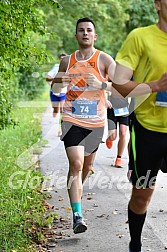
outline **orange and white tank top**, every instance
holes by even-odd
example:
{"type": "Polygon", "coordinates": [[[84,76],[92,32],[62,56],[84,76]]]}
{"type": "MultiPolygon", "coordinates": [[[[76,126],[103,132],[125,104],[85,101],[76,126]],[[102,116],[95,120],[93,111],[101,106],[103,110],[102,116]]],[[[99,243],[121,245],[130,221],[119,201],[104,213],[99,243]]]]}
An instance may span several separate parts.
{"type": "Polygon", "coordinates": [[[91,73],[95,75],[99,80],[104,82],[107,80],[106,76],[102,76],[98,65],[100,53],[102,53],[97,49],[90,58],[86,60],[79,61],[76,59],[76,55],[77,51],[70,55],[67,71],[71,78],[71,83],[67,86],[66,100],[63,109],[63,118],[62,116],[63,121],[67,121],[84,127],[93,127],[91,128],[103,127],[105,124],[105,115],[106,111],[105,102],[105,91],[103,90],[96,89],[90,86],[88,86],[83,76],[87,73],[91,73]]]}

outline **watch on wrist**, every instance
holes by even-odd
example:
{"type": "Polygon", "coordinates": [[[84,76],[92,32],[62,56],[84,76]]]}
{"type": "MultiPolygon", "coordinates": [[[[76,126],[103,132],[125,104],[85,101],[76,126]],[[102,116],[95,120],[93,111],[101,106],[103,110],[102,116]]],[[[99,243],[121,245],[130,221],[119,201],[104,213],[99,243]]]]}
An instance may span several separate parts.
{"type": "Polygon", "coordinates": [[[103,82],[102,81],[101,88],[103,90],[107,88],[107,83],[103,82]]]}

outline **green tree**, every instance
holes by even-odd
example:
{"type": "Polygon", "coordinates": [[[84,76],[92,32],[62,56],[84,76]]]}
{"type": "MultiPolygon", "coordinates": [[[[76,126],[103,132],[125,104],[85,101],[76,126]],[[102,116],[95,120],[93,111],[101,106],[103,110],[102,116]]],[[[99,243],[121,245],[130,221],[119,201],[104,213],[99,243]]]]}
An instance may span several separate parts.
{"type": "Polygon", "coordinates": [[[77,19],[87,16],[91,17],[95,22],[97,28],[98,38],[96,42],[96,47],[115,56],[123,41],[128,33],[133,29],[140,26],[152,24],[156,19],[156,15],[153,4],[153,0],[107,0],[103,1],[97,0],[91,0],[93,1],[85,0],[81,1],[77,0],[60,0],[59,3],[62,7],[61,9],[52,9],[54,8],[47,9],[47,14],[44,8],[44,11],[47,16],[47,26],[49,32],[55,35],[54,37],[47,42],[47,48],[51,53],[55,61],[59,52],[64,51],[70,54],[72,52],[77,49],[77,44],[74,39],[75,31],[75,26],[77,19]]]}
{"type": "Polygon", "coordinates": [[[50,68],[52,64],[58,62],[58,53],[65,52],[69,54],[77,49],[77,43],[74,38],[75,32],[75,27],[77,19],[87,16],[91,17],[95,21],[98,38],[95,44],[96,47],[110,54],[114,57],[126,36],[131,30],[137,27],[153,23],[156,19],[156,14],[153,5],[153,0],[106,0],[102,1],[98,0],[70,0],[28,0],[0,0],[0,13],[1,17],[0,30],[0,61],[1,59],[0,74],[1,79],[0,88],[0,128],[5,127],[10,121],[12,106],[14,99],[24,94],[27,98],[31,98],[38,93],[37,86],[41,89],[43,84],[41,79],[33,79],[31,72],[42,69],[47,72],[50,68]]]}
{"type": "Polygon", "coordinates": [[[0,14],[1,18],[0,27],[0,62],[1,60],[0,73],[1,80],[0,87],[0,129],[5,127],[12,121],[11,118],[12,105],[15,97],[17,96],[18,88],[18,84],[20,76],[19,70],[20,66],[26,68],[34,62],[39,64],[45,61],[47,57],[47,54],[45,48],[46,32],[47,32],[44,21],[44,14],[41,8],[41,4],[50,4],[55,5],[56,9],[58,5],[57,1],[53,0],[28,0],[30,1],[24,0],[21,1],[17,0],[0,0],[0,14]],[[34,39],[34,34],[43,41],[39,47],[38,43],[39,39],[34,39]]]}
{"type": "Polygon", "coordinates": [[[157,14],[153,5],[153,0],[144,0],[146,1],[140,0],[133,0],[132,3],[127,10],[127,12],[130,18],[126,24],[126,32],[128,33],[132,30],[137,27],[146,26],[156,22],[157,16],[157,14]]]}
{"type": "Polygon", "coordinates": [[[126,12],[127,7],[130,5],[130,1],[126,0],[119,1],[111,0],[99,1],[101,0],[91,0],[93,1],[85,0],[81,1],[77,0],[60,0],[59,2],[63,8],[59,9],[54,9],[47,10],[48,19],[47,20],[47,24],[48,30],[53,34],[54,32],[55,37],[47,42],[47,48],[52,54],[54,58],[58,58],[56,56],[60,51],[64,51],[70,54],[72,52],[77,49],[77,43],[74,38],[75,32],[75,26],[77,19],[87,16],[91,17],[95,21],[98,38],[96,42],[96,47],[107,52],[111,54],[115,54],[119,47],[121,43],[122,39],[125,35],[125,29],[126,23],[129,18],[129,16],[126,12]]]}

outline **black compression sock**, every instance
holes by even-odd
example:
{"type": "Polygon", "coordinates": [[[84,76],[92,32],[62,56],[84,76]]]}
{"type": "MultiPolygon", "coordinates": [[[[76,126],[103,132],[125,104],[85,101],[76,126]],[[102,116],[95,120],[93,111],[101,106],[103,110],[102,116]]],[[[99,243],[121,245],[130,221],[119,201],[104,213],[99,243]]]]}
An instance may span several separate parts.
{"type": "Polygon", "coordinates": [[[130,245],[130,249],[135,252],[137,252],[141,250],[141,235],[143,226],[145,221],[146,216],[146,212],[145,214],[136,214],[128,207],[128,212],[129,228],[131,240],[130,245]]]}

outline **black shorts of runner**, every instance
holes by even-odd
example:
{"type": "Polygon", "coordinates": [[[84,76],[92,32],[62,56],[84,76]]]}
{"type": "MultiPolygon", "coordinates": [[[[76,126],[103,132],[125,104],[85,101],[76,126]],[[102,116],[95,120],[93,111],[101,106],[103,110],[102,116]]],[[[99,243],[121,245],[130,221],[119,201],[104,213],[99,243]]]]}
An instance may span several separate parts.
{"type": "Polygon", "coordinates": [[[131,165],[130,170],[132,170],[131,178],[132,184],[136,186],[138,188],[150,188],[155,185],[157,175],[159,170],[167,166],[167,133],[162,133],[148,130],[145,128],[135,119],[134,124],[134,133],[132,130],[132,141],[131,148],[130,153],[131,151],[130,159],[134,159],[130,161],[131,165]],[[136,155],[136,162],[135,159],[135,153],[136,155]],[[134,164],[134,167],[132,167],[132,164],[134,164]],[[135,144],[132,143],[134,142],[135,144]]]}
{"type": "Polygon", "coordinates": [[[129,117],[127,116],[116,116],[114,115],[114,111],[112,107],[111,109],[107,109],[107,114],[108,126],[108,130],[118,129],[117,128],[117,126],[118,122],[120,126],[122,124],[128,126],[129,126],[129,117]]]}
{"type": "Polygon", "coordinates": [[[89,128],[83,127],[73,124],[69,122],[63,121],[62,124],[62,134],[61,139],[64,143],[65,148],[67,148],[73,146],[84,146],[85,148],[85,152],[88,153],[92,153],[96,152],[98,148],[100,143],[102,142],[102,139],[104,131],[104,127],[96,128],[89,128]]]}

